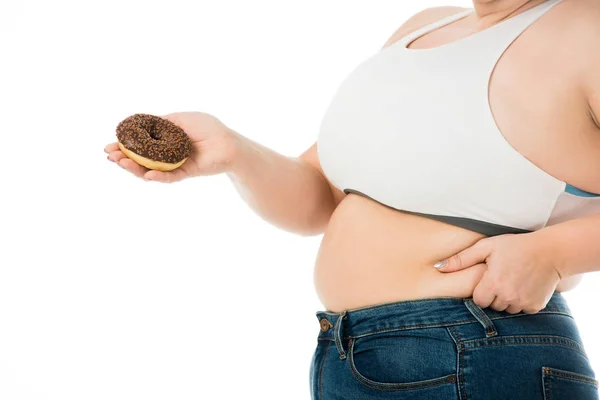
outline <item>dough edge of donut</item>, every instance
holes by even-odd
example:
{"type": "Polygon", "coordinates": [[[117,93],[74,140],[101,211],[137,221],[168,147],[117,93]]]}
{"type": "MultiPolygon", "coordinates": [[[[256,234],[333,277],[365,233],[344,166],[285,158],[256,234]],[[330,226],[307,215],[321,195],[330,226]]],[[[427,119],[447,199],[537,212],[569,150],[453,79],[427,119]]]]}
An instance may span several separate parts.
{"type": "Polygon", "coordinates": [[[181,166],[187,159],[187,157],[177,163],[169,163],[158,161],[152,160],[148,158],[142,156],[128,149],[120,142],[117,143],[121,151],[129,158],[140,165],[152,170],[167,171],[171,171],[181,166]]]}

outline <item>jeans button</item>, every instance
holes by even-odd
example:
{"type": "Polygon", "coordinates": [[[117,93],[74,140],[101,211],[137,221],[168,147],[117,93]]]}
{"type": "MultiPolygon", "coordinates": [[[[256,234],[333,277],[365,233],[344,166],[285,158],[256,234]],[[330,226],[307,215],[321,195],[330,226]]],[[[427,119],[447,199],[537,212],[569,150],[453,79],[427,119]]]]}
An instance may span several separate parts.
{"type": "Polygon", "coordinates": [[[322,333],[323,332],[325,332],[334,326],[325,318],[324,318],[320,320],[320,325],[322,333]]]}

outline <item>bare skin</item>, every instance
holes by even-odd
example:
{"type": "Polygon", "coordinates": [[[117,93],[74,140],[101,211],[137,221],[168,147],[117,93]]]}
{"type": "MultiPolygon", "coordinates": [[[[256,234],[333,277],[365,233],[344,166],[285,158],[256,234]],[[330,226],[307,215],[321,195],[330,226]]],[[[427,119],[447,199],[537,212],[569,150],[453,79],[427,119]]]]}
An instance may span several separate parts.
{"type": "MultiPolygon", "coordinates": [[[[328,311],[337,311],[394,301],[447,296],[469,298],[485,270],[485,264],[445,274],[432,267],[437,261],[447,258],[472,245],[484,236],[477,233],[429,219],[404,213],[355,194],[346,195],[328,181],[320,166],[315,143],[298,157],[286,157],[255,142],[201,113],[180,113],[166,116],[181,126],[195,141],[195,154],[184,168],[171,174],[145,170],[126,158],[113,143],[105,147],[109,158],[137,176],[163,182],[172,182],[194,176],[226,172],[250,207],[267,221],[283,229],[305,235],[324,233],[315,264],[315,284],[319,298],[328,311]],[[202,165],[200,153],[212,161],[202,165]]],[[[509,143],[537,166],[556,177],[584,190],[600,193],[600,129],[596,121],[600,111],[600,73],[594,73],[597,57],[589,55],[600,46],[600,7],[592,0],[565,0],[541,18],[512,44],[498,63],[490,82],[490,103],[497,124],[509,143]]],[[[440,46],[477,32],[539,4],[539,0],[491,0],[474,2],[475,14],[419,38],[409,44],[410,48],[427,48],[440,46]]],[[[463,10],[456,7],[437,7],[422,11],[408,20],[387,40],[384,47],[390,46],[402,37],[424,25],[463,10]]],[[[562,292],[573,289],[583,277],[579,274],[567,277],[558,283],[556,291],[562,292]]]]}

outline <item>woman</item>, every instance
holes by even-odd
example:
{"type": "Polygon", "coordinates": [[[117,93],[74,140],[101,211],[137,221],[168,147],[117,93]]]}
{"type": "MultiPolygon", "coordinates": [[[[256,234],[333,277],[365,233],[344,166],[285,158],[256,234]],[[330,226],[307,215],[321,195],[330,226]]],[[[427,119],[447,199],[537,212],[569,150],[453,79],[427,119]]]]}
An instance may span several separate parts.
{"type": "Polygon", "coordinates": [[[177,113],[163,116],[182,127],[194,139],[195,155],[173,172],[148,171],[125,157],[114,143],[107,146],[108,158],[141,178],[168,183],[195,176],[227,173],[246,202],[264,219],[284,229],[304,235],[324,234],[316,261],[315,286],[326,311],[317,312],[320,330],[310,370],[311,397],[315,400],[352,399],[598,399],[598,385],[572,315],[561,292],[575,288],[584,273],[600,269],[600,200],[600,54],[600,5],[594,0],[474,0],[474,8],[438,7],[422,11],[405,22],[376,54],[364,61],[342,82],[324,117],[317,142],[297,158],[283,156],[237,133],[206,113],[177,113]]]}

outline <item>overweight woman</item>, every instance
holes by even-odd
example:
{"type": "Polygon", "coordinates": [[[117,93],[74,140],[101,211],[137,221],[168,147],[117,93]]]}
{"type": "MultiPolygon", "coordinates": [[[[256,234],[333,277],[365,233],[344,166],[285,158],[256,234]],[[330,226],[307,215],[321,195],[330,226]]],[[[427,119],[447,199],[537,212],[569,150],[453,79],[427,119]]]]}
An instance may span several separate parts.
{"type": "Polygon", "coordinates": [[[315,265],[315,287],[325,310],[316,312],[317,345],[309,371],[312,400],[370,399],[598,399],[598,383],[572,314],[561,292],[574,288],[585,273],[600,269],[600,2],[596,0],[474,0],[473,8],[437,7],[418,12],[397,29],[381,49],[363,61],[343,79],[324,114],[316,142],[298,157],[287,157],[256,143],[207,113],[176,113],[163,116],[183,128],[194,142],[194,153],[181,168],[170,172],[147,170],[124,156],[114,142],[105,148],[109,159],[140,178],[170,183],[189,177],[226,173],[248,205],[268,222],[301,235],[323,235],[315,265]]]}

